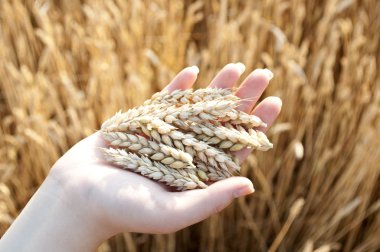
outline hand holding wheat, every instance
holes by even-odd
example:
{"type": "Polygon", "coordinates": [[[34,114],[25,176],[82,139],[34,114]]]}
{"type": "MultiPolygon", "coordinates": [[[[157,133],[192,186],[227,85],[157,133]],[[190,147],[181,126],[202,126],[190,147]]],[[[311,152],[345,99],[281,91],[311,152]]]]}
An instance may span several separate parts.
{"type": "MultiPolygon", "coordinates": [[[[109,147],[99,131],[78,143],[57,161],[43,184],[18,218],[1,240],[0,248],[19,248],[19,241],[11,239],[19,235],[29,237],[32,244],[22,243],[30,251],[41,251],[50,247],[55,248],[58,243],[67,251],[93,251],[102,241],[115,234],[123,231],[149,233],[166,233],[173,232],[198,222],[223,209],[230,204],[233,199],[253,192],[253,185],[247,178],[233,177],[216,182],[201,190],[193,190],[182,192],[170,192],[167,187],[132,172],[126,172],[104,161],[101,148],[109,147]],[[48,241],[42,237],[45,233],[50,235],[48,241]],[[39,232],[34,232],[37,225],[39,232]],[[35,218],[40,215],[43,219],[35,218]]],[[[108,130],[107,139],[126,148],[136,148],[146,155],[142,157],[145,165],[150,162],[145,156],[149,156],[152,167],[162,161],[167,168],[189,170],[186,175],[191,177],[195,159],[199,159],[197,164],[200,169],[204,171],[208,179],[218,180],[218,176],[228,175],[227,171],[233,168],[233,163],[228,163],[225,158],[216,158],[219,148],[237,150],[234,154],[239,161],[243,161],[252,149],[243,148],[249,139],[221,138],[214,134],[222,129],[233,132],[238,128],[232,127],[225,129],[219,125],[207,123],[199,124],[182,124],[174,118],[159,117],[148,127],[158,127],[151,139],[142,136],[150,133],[144,128],[149,119],[141,117],[136,128],[132,125],[118,125],[122,128],[127,126],[139,132],[135,135],[130,132],[116,133],[108,130]],[[198,134],[173,133],[177,140],[193,136],[192,143],[211,141],[217,147],[206,152],[213,155],[213,159],[203,159],[191,151],[198,151],[206,155],[204,148],[197,149],[186,140],[170,146],[168,138],[160,143],[153,139],[163,136],[159,133],[167,133],[174,129],[162,123],[170,119],[178,127],[187,127],[198,134]],[[226,164],[226,174],[213,171],[214,166],[208,166],[204,161],[226,164]],[[121,138],[127,140],[117,142],[121,138]],[[166,142],[165,146],[157,146],[166,142]],[[131,145],[138,142],[138,146],[131,145]],[[183,151],[180,144],[184,144],[183,151]],[[163,159],[170,155],[168,160],[163,159]]],[[[257,129],[264,131],[273,123],[281,109],[281,99],[274,97],[266,98],[253,108],[273,76],[269,70],[259,69],[249,74],[239,87],[231,99],[241,98],[235,109],[261,119],[267,127],[257,129]]],[[[209,88],[215,88],[224,95],[232,95],[222,89],[231,89],[244,71],[244,64],[227,64],[210,83],[209,88]]],[[[166,88],[167,94],[177,90],[188,90],[196,80],[198,73],[198,67],[189,67],[181,71],[166,88]]],[[[151,106],[160,106],[174,97],[169,96],[151,101],[151,106]]],[[[127,156],[131,163],[139,164],[141,156],[132,154],[127,156]]],[[[187,92],[175,91],[183,96],[185,102],[187,92]]],[[[260,144],[256,143],[258,148],[268,143],[264,141],[260,144]]],[[[246,119],[241,118],[241,122],[250,123],[246,119]]],[[[205,187],[197,181],[197,187],[205,187]]],[[[195,176],[203,177],[202,173],[195,176]]],[[[121,152],[115,155],[125,154],[121,152]]]]}

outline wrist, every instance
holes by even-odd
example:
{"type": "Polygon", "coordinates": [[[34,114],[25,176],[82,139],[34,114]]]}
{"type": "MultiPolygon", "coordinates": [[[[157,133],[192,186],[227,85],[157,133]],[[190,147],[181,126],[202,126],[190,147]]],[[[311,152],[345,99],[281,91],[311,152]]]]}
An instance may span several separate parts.
{"type": "Polygon", "coordinates": [[[0,244],[0,250],[9,251],[95,251],[101,242],[107,238],[105,233],[101,232],[101,227],[97,227],[91,215],[87,214],[84,204],[74,195],[70,195],[70,191],[56,180],[49,175],[39,189],[28,203],[22,212],[2,238],[0,244]]]}

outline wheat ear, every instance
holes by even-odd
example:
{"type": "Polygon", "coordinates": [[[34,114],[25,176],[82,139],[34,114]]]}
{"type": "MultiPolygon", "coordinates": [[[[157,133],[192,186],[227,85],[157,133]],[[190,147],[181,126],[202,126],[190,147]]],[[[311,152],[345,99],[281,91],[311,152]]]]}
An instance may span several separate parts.
{"type": "Polygon", "coordinates": [[[215,145],[221,149],[227,149],[231,151],[238,151],[244,148],[250,148],[260,150],[267,150],[273,147],[267,138],[265,134],[260,134],[248,133],[244,128],[239,125],[235,127],[232,125],[227,123],[224,125],[219,124],[215,125],[207,122],[202,124],[193,124],[189,126],[190,130],[194,132],[194,137],[211,145],[215,145]]]}
{"type": "Polygon", "coordinates": [[[124,150],[120,149],[107,148],[103,148],[102,150],[108,162],[111,162],[125,169],[133,171],[141,174],[155,180],[166,183],[167,185],[177,187],[177,189],[184,190],[199,188],[205,188],[208,186],[199,178],[195,169],[175,169],[168,167],[161,163],[153,161],[148,158],[143,156],[139,156],[133,153],[129,153],[124,150]]]}
{"type": "Polygon", "coordinates": [[[102,125],[102,129],[109,131],[124,131],[128,129],[132,121],[136,119],[149,121],[158,118],[168,123],[183,127],[187,126],[183,122],[187,120],[198,123],[209,120],[216,120],[221,115],[225,117],[230,112],[232,113],[237,105],[235,101],[209,101],[197,103],[192,105],[186,104],[179,107],[175,105],[158,107],[155,105],[149,105],[144,108],[146,109],[137,108],[130,112],[117,114],[102,125]]]}
{"type": "Polygon", "coordinates": [[[149,140],[144,137],[138,135],[130,134],[123,132],[102,132],[104,138],[113,146],[122,147],[126,148],[130,151],[135,152],[142,155],[146,155],[150,158],[155,161],[159,161],[164,164],[169,166],[169,167],[178,169],[183,168],[195,168],[193,163],[193,159],[191,155],[185,152],[166,145],[161,143],[154,142],[149,140]]]}
{"type": "Polygon", "coordinates": [[[230,155],[209,145],[204,142],[200,141],[195,138],[190,134],[186,134],[182,132],[177,130],[174,126],[170,125],[159,119],[155,119],[150,122],[146,122],[145,120],[140,121],[137,119],[135,119],[133,128],[130,128],[131,131],[135,131],[139,129],[145,134],[158,142],[162,142],[172,147],[175,147],[188,153],[193,157],[197,157],[204,162],[215,167],[219,167],[225,171],[230,172],[239,171],[240,167],[233,161],[230,155]]]}

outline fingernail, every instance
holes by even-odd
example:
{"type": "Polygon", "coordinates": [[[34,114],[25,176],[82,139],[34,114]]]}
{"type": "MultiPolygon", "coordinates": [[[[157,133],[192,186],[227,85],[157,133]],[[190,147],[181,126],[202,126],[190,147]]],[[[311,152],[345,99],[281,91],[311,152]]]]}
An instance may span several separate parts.
{"type": "Polygon", "coordinates": [[[235,64],[239,69],[239,73],[242,74],[245,70],[246,68],[244,64],[240,62],[239,62],[235,64]]]}
{"type": "Polygon", "coordinates": [[[273,103],[277,103],[278,105],[278,106],[282,107],[282,100],[278,97],[273,96],[272,98],[271,96],[271,99],[273,103]]]}
{"type": "Polygon", "coordinates": [[[273,74],[270,70],[265,68],[264,70],[263,68],[263,70],[267,76],[270,81],[272,79],[274,75],[273,74]]]}
{"type": "Polygon", "coordinates": [[[189,67],[190,70],[192,71],[196,74],[200,73],[199,72],[199,68],[198,67],[194,65],[194,66],[189,67]]]}
{"type": "Polygon", "coordinates": [[[236,198],[240,197],[253,193],[255,191],[253,186],[252,184],[250,185],[246,185],[239,188],[233,192],[233,196],[236,198]]]}

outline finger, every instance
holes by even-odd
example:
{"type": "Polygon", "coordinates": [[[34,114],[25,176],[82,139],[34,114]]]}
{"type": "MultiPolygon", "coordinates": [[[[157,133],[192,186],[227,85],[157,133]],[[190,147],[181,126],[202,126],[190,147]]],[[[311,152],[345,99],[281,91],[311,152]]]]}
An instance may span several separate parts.
{"type": "Polygon", "coordinates": [[[240,63],[232,63],[228,64],[225,66],[223,68],[215,77],[211,82],[209,86],[211,88],[232,88],[245,70],[245,65],[239,62],[240,63]]]}
{"type": "Polygon", "coordinates": [[[169,219],[175,219],[177,222],[173,230],[178,230],[203,220],[214,214],[219,212],[229,205],[234,199],[254,192],[254,189],[252,183],[249,179],[241,177],[235,177],[217,182],[205,189],[195,190],[177,193],[173,193],[172,199],[174,203],[173,207],[173,211],[169,219]]]}
{"type": "Polygon", "coordinates": [[[243,82],[240,86],[235,95],[242,99],[238,108],[236,108],[240,110],[249,113],[252,109],[268,85],[270,80],[273,78],[273,74],[270,70],[266,69],[256,69],[250,74],[248,76],[243,82]]]}
{"type": "Polygon", "coordinates": [[[178,89],[184,90],[192,87],[196,80],[199,72],[199,68],[196,66],[192,66],[184,69],[176,75],[172,81],[163,89],[168,91],[171,92],[178,89]]]}
{"type": "Polygon", "coordinates": [[[262,121],[266,123],[267,127],[258,129],[264,132],[266,132],[268,129],[273,123],[278,116],[281,110],[282,106],[282,100],[278,97],[271,96],[266,98],[261,102],[259,103],[253,111],[252,114],[257,116],[262,119],[262,121]]]}
{"type": "MultiPolygon", "coordinates": [[[[262,119],[263,122],[267,124],[267,128],[258,128],[265,133],[268,129],[273,123],[278,116],[281,110],[282,104],[282,102],[280,98],[276,97],[267,97],[261,102],[257,105],[253,112],[253,114],[257,116],[262,119]]],[[[235,154],[239,161],[240,162],[244,161],[248,155],[252,152],[252,149],[244,149],[242,150],[235,153],[235,154]]]]}

